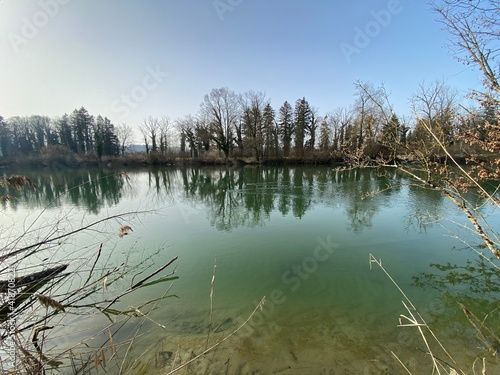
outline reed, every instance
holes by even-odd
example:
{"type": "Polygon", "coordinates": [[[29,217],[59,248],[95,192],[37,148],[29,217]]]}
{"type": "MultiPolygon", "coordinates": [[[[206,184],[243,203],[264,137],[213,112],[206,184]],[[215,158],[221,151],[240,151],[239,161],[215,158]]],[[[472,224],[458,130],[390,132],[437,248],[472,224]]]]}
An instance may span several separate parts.
{"type": "MultiPolygon", "coordinates": [[[[375,256],[369,253],[369,264],[371,270],[374,263],[381,269],[402,295],[404,299],[402,302],[407,314],[400,314],[398,328],[416,328],[425,347],[424,354],[429,357],[432,364],[432,372],[439,375],[443,374],[448,375],[468,374],[465,370],[460,368],[453,355],[449,353],[445,346],[439,339],[409,298],[402,289],[383,266],[381,259],[377,260],[375,256]],[[445,358],[439,357],[436,353],[436,349],[445,354],[445,358]]],[[[486,332],[496,339],[498,344],[500,344],[497,337],[492,330],[482,327],[482,322],[469,311],[463,305],[459,303],[472,326],[479,332],[486,332]]],[[[475,367],[477,360],[482,362],[481,374],[486,374],[486,361],[484,357],[480,358],[478,356],[472,365],[473,374],[476,374],[475,367]]],[[[408,374],[412,375],[412,372],[397,355],[392,350],[391,353],[397,361],[408,374]]],[[[490,350],[492,348],[490,342],[485,339],[483,334],[481,334],[483,343],[487,343],[490,350]]]]}
{"type": "MultiPolygon", "coordinates": [[[[150,318],[149,314],[158,301],[172,296],[168,287],[167,292],[155,299],[143,302],[140,306],[124,308],[113,306],[127,295],[159,283],[172,282],[178,278],[173,267],[176,257],[157,268],[146,273],[153,263],[149,257],[138,264],[110,264],[109,260],[115,246],[116,231],[110,231],[111,223],[122,222],[118,229],[118,238],[133,233],[132,227],[122,221],[151,211],[136,211],[113,215],[63,231],[60,227],[62,222],[69,220],[66,216],[52,223],[53,229],[41,235],[41,229],[48,228],[41,224],[46,207],[27,228],[16,237],[5,240],[0,249],[0,372],[7,374],[40,374],[55,373],[94,374],[112,371],[122,374],[128,366],[130,349],[139,335],[144,321],[151,321],[160,327],[164,326],[150,318]],[[73,253],[65,251],[65,244],[75,236],[91,231],[96,240],[73,253]],[[100,329],[82,326],[79,320],[97,313],[109,321],[100,329]],[[115,338],[116,334],[130,325],[135,327],[135,333],[126,340],[115,338]],[[130,287],[119,287],[126,276],[132,280],[130,287]],[[79,338],[68,341],[68,334],[77,334],[79,338]],[[132,278],[132,272],[142,276],[138,280],[132,278]],[[64,256],[55,256],[60,252],[64,252],[64,256]],[[102,259],[105,252],[108,260],[102,259]],[[57,342],[65,342],[61,347],[57,342]],[[42,263],[37,259],[46,259],[42,263]],[[64,259],[63,263],[55,259],[64,259]]],[[[36,184],[27,176],[14,175],[0,179],[0,185],[4,190],[37,189],[36,184]]],[[[13,199],[6,194],[0,199],[5,205],[13,199]]],[[[120,177],[128,181],[127,173],[120,173],[120,177]]]]}

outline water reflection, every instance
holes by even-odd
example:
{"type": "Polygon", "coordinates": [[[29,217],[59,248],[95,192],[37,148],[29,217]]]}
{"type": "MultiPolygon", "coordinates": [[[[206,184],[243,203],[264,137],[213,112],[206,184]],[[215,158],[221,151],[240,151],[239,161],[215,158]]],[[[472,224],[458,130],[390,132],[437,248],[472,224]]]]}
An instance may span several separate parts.
{"type": "MultiPolygon", "coordinates": [[[[127,171],[127,176],[147,176],[148,198],[154,200],[155,205],[173,201],[180,191],[184,200],[205,206],[212,225],[220,230],[227,231],[240,226],[263,226],[274,210],[285,216],[292,215],[297,218],[302,218],[318,203],[343,206],[349,220],[349,229],[357,233],[372,226],[374,216],[381,208],[390,203],[392,197],[399,195],[405,177],[393,170],[357,169],[341,171],[326,167],[305,167],[285,168],[252,166],[243,168],[156,168],[127,171]]],[[[37,184],[37,188],[18,191],[0,191],[0,195],[7,194],[16,196],[19,202],[30,208],[65,205],[77,206],[97,215],[103,207],[117,205],[123,197],[129,199],[136,193],[123,174],[109,169],[69,169],[57,174],[50,169],[18,172],[26,174],[37,184]]],[[[410,193],[415,196],[414,201],[419,202],[424,194],[433,201],[428,205],[438,211],[443,196],[435,192],[426,192],[410,185],[410,193]]],[[[417,213],[420,207],[414,207],[417,213]]]]}
{"type": "MultiPolygon", "coordinates": [[[[445,300],[453,302],[463,299],[469,302],[475,301],[475,304],[483,305],[487,304],[498,308],[500,288],[500,273],[494,257],[488,257],[488,250],[483,246],[478,246],[476,251],[483,255],[461,262],[453,261],[445,263],[430,263],[431,272],[424,272],[417,276],[412,277],[414,284],[419,287],[436,289],[445,296],[445,300]]],[[[468,251],[463,248],[462,251],[468,251]]]]}
{"type": "MultiPolygon", "coordinates": [[[[158,235],[158,240],[176,241],[173,252],[182,254],[182,280],[175,287],[182,299],[178,304],[157,312],[159,321],[169,314],[179,316],[174,335],[168,335],[168,340],[185,341],[185,334],[198,334],[203,313],[197,310],[209,293],[199,285],[207,285],[212,275],[213,253],[221,265],[218,275],[217,306],[223,318],[240,316],[248,301],[277,289],[288,292],[281,311],[268,320],[282,331],[284,335],[249,337],[245,342],[261,345],[260,337],[267,340],[273,353],[288,347],[302,360],[319,358],[304,355],[307,350],[329,358],[333,352],[345,352],[346,363],[358,358],[381,358],[371,351],[377,341],[384,348],[397,343],[393,333],[396,318],[401,311],[400,296],[396,289],[392,295],[389,281],[380,273],[368,272],[366,262],[368,250],[384,258],[384,263],[419,308],[436,295],[404,283],[413,275],[419,275],[415,285],[439,290],[442,294],[429,309],[440,333],[463,332],[470,326],[457,302],[456,298],[482,318],[484,312],[493,311],[499,300],[482,298],[498,294],[498,273],[475,261],[459,267],[445,262],[452,256],[447,252],[451,247],[449,238],[443,239],[440,227],[423,236],[405,233],[403,217],[417,217],[426,231],[434,218],[452,206],[439,192],[418,188],[394,169],[337,170],[327,167],[271,167],[249,166],[244,168],[155,168],[126,171],[130,180],[112,170],[68,170],[58,176],[48,171],[25,171],[37,184],[38,188],[8,193],[19,197],[18,207],[43,207],[53,201],[54,206],[77,206],[96,214],[105,207],[119,204],[128,208],[139,201],[150,204],[166,215],[160,220],[154,218],[144,226],[146,233],[158,235]],[[307,274],[300,290],[292,291],[282,276],[311,258],[311,240],[316,238],[320,236],[332,236],[342,247],[336,254],[307,274]],[[196,207],[197,220],[179,222],[177,207],[196,207]],[[306,335],[310,335],[312,344],[299,353],[292,341],[298,342],[306,335]],[[263,227],[258,230],[244,230],[244,227],[263,227]],[[330,338],[324,332],[333,332],[330,338]]],[[[400,345],[411,349],[417,346],[397,341],[400,345]]],[[[161,254],[170,257],[169,249],[162,249],[161,254]]],[[[145,251],[136,251],[133,256],[142,257],[145,251]]],[[[462,340],[456,340],[455,349],[462,345],[462,340]]],[[[178,347],[169,341],[168,350],[178,347]]],[[[149,342],[157,342],[153,334],[149,342]]],[[[445,216],[457,214],[450,210],[445,216]]],[[[389,353],[388,361],[394,361],[389,353]]]]}
{"type": "Polygon", "coordinates": [[[498,327],[500,327],[500,273],[494,257],[488,258],[487,249],[479,247],[475,251],[483,252],[483,256],[477,257],[463,261],[453,259],[445,264],[435,263],[429,264],[433,272],[424,272],[417,276],[412,277],[415,285],[424,289],[434,289],[439,291],[440,295],[433,307],[428,312],[432,325],[445,330],[459,330],[465,332],[471,331],[470,336],[478,347],[485,349],[495,356],[500,352],[500,339],[498,335],[498,327]],[[443,312],[446,312],[446,319],[443,319],[443,312]]]}
{"type": "MultiPolygon", "coordinates": [[[[0,187],[0,196],[6,194],[13,196],[17,199],[12,206],[15,210],[18,204],[31,208],[58,207],[62,205],[68,205],[80,207],[91,213],[98,214],[103,207],[118,204],[123,197],[123,191],[128,182],[123,174],[109,170],[76,168],[66,170],[62,173],[55,173],[50,169],[31,170],[19,171],[18,174],[25,174],[36,184],[36,188],[28,188],[20,190],[0,187]]],[[[9,176],[5,172],[3,177],[9,176]]]]}
{"type": "Polygon", "coordinates": [[[385,174],[380,175],[376,170],[359,170],[339,171],[324,167],[316,168],[309,167],[279,168],[248,167],[239,169],[199,169],[193,168],[180,170],[185,197],[191,201],[201,203],[206,206],[212,224],[219,230],[228,230],[242,225],[249,226],[263,225],[273,211],[277,211],[284,216],[291,215],[297,218],[302,218],[318,203],[327,201],[344,205],[350,221],[350,227],[355,231],[360,231],[370,226],[374,215],[383,204],[384,199],[380,200],[376,199],[362,201],[361,197],[383,189],[385,198],[398,193],[397,189],[390,193],[388,178],[385,174]]]}
{"type": "Polygon", "coordinates": [[[291,215],[296,218],[302,218],[318,204],[340,207],[344,210],[348,219],[348,229],[356,233],[372,227],[375,215],[383,208],[397,204],[394,200],[405,196],[405,205],[413,206],[412,213],[408,218],[408,226],[416,224],[423,230],[433,221],[428,219],[438,217],[443,207],[443,195],[436,191],[426,190],[411,184],[405,176],[393,169],[366,169],[336,170],[330,167],[271,167],[250,166],[243,168],[190,167],[180,168],[153,168],[128,171],[124,174],[111,169],[67,169],[57,174],[50,169],[19,171],[18,173],[27,175],[37,184],[37,188],[18,191],[0,189],[0,195],[7,194],[17,197],[19,203],[29,208],[56,207],[62,205],[77,206],[97,215],[104,207],[116,205],[123,199],[132,199],[152,202],[157,209],[163,204],[176,204],[178,199],[205,207],[212,225],[219,230],[226,231],[242,226],[263,226],[272,213],[277,212],[284,216],[291,215]],[[144,196],[137,197],[138,181],[128,182],[128,176],[140,180],[139,185],[146,183],[147,189],[144,196]]]}

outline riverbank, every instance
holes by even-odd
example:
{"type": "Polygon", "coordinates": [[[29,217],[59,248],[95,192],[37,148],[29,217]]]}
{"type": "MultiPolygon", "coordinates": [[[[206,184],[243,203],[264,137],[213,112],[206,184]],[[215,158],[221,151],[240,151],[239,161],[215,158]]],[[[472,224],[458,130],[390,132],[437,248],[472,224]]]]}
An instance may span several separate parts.
{"type": "Polygon", "coordinates": [[[76,167],[109,166],[123,167],[134,166],[161,166],[172,165],[201,166],[208,165],[217,166],[271,165],[275,166],[314,165],[352,166],[357,167],[386,164],[387,165],[410,163],[427,158],[432,162],[444,163],[451,156],[456,162],[466,165],[468,156],[473,155],[480,161],[488,162],[497,157],[496,153],[486,153],[474,146],[465,145],[459,141],[447,147],[446,152],[434,153],[413,152],[409,149],[399,149],[396,155],[382,146],[376,147],[367,147],[356,152],[307,150],[300,156],[296,155],[284,156],[280,155],[263,157],[259,160],[253,156],[241,155],[235,155],[225,158],[222,153],[212,150],[195,157],[186,152],[129,152],[119,156],[103,156],[99,159],[95,153],[79,154],[73,152],[62,146],[54,146],[44,149],[40,152],[26,155],[22,154],[14,157],[0,158],[0,167],[12,166],[43,167],[76,167]]]}
{"type": "MultiPolygon", "coordinates": [[[[22,155],[15,158],[8,158],[0,159],[0,167],[18,166],[29,167],[86,167],[107,166],[111,167],[150,166],[223,166],[265,165],[276,166],[311,165],[358,166],[381,164],[381,159],[362,156],[356,156],[339,153],[315,152],[302,157],[292,156],[285,157],[281,156],[258,160],[254,157],[233,157],[225,158],[217,154],[207,154],[200,157],[190,157],[177,153],[168,153],[164,154],[156,153],[128,153],[122,156],[107,156],[100,159],[91,154],[81,155],[67,152],[54,155],[22,155]]],[[[385,161],[390,164],[411,161],[411,158],[401,156],[395,160],[385,161]]]]}

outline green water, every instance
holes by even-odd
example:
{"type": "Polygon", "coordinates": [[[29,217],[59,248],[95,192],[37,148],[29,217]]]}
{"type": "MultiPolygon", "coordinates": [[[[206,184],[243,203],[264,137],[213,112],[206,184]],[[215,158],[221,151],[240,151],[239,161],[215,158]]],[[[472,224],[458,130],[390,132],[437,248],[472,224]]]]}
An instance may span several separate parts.
{"type": "MultiPolygon", "coordinates": [[[[110,264],[124,263],[131,269],[137,264],[152,266],[148,272],[139,267],[135,273],[144,275],[176,256],[176,275],[180,277],[169,290],[178,297],[162,300],[141,327],[140,334],[127,354],[129,373],[164,373],[175,363],[186,360],[231,333],[248,318],[264,295],[266,302],[247,324],[217,348],[179,373],[236,374],[354,374],[405,373],[390,351],[394,352],[416,374],[430,374],[430,360],[417,348],[426,349],[415,328],[397,327],[399,314],[409,315],[400,301],[405,298],[377,265],[369,266],[369,253],[374,255],[408,296],[463,368],[469,369],[475,357],[486,356],[489,368],[500,368],[475,335],[455,300],[468,301],[484,315],[498,305],[498,295],[489,290],[471,291],[468,284],[437,283],[443,275],[436,266],[476,262],[477,256],[453,236],[468,236],[466,218],[438,192],[420,189],[393,170],[359,170],[337,171],[329,167],[251,167],[227,169],[206,167],[128,170],[128,179],[117,176],[113,170],[49,169],[23,172],[37,183],[37,189],[10,193],[18,195],[18,203],[3,208],[3,224],[12,238],[20,229],[14,223],[31,223],[45,206],[43,224],[60,217],[61,230],[109,215],[137,210],[151,211],[109,225],[96,234],[82,236],[50,256],[51,261],[77,258],[79,249],[96,249],[106,236],[110,249],[106,261],[110,264]],[[133,233],[116,240],[116,228],[124,224],[131,225],[133,233]],[[212,302],[210,296],[215,264],[215,275],[212,302]],[[413,278],[421,276],[418,285],[413,278]]],[[[54,345],[62,345],[107,322],[99,313],[83,317],[65,317],[54,345]],[[83,326],[80,334],[69,328],[69,321],[83,326]]],[[[135,306],[162,295],[169,286],[162,282],[120,300],[118,307],[135,306]]],[[[136,327],[128,323],[115,335],[115,341],[126,340],[136,327]]],[[[117,288],[130,286],[131,280],[125,278],[117,288]]],[[[490,317],[492,324],[499,324],[497,311],[490,317]]],[[[498,230],[500,221],[494,215],[491,220],[498,230]]],[[[484,215],[491,213],[486,205],[484,215]]]]}

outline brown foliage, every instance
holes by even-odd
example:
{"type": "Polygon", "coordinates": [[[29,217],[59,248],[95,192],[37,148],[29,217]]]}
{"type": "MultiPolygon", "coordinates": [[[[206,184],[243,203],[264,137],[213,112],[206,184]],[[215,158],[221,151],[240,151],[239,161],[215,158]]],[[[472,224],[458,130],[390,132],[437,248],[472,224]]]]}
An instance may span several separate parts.
{"type": "Polygon", "coordinates": [[[37,294],[37,297],[39,301],[44,307],[49,308],[49,307],[55,309],[55,310],[64,312],[65,310],[63,305],[59,302],[51,298],[52,297],[45,296],[41,294],[37,294]]]}
{"type": "Polygon", "coordinates": [[[36,188],[36,184],[30,179],[26,176],[20,175],[11,175],[11,176],[1,179],[0,180],[0,186],[7,188],[10,187],[19,190],[25,187],[31,187],[36,188]]]}

